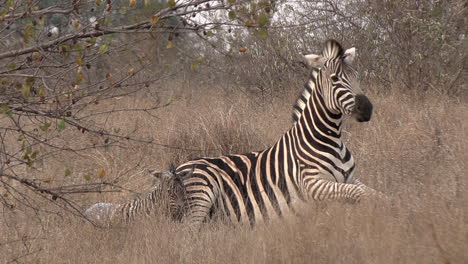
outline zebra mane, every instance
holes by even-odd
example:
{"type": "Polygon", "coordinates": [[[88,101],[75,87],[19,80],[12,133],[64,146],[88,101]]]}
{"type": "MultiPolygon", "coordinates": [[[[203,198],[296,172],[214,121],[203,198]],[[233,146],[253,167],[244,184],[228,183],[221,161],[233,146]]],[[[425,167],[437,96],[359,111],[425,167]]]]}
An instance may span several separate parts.
{"type": "Polygon", "coordinates": [[[307,104],[307,103],[311,96],[315,85],[315,81],[317,77],[318,73],[318,69],[313,69],[311,75],[311,77],[305,85],[305,86],[301,94],[296,101],[296,102],[293,108],[293,112],[292,119],[294,125],[300,118],[307,104]]]}
{"type": "Polygon", "coordinates": [[[324,48],[322,52],[323,56],[328,59],[332,59],[340,57],[343,57],[344,53],[344,49],[343,48],[339,42],[333,39],[331,39],[325,42],[324,48]]]}

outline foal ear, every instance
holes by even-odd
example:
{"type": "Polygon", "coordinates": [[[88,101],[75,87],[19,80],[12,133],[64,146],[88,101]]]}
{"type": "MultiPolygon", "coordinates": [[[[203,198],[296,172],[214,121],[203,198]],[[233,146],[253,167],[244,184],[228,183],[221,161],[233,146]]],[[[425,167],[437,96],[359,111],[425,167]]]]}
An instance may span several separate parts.
{"type": "Polygon", "coordinates": [[[148,170],[150,175],[156,180],[158,181],[163,180],[169,180],[175,177],[174,173],[170,170],[165,170],[161,171],[153,170],[149,169],[151,170],[148,170]]]}
{"type": "Polygon", "coordinates": [[[354,60],[356,56],[356,48],[352,47],[354,48],[347,49],[344,53],[344,61],[348,64],[352,64],[352,63],[354,60]]]}
{"type": "Polygon", "coordinates": [[[162,174],[162,172],[160,171],[149,169],[148,170],[149,174],[153,177],[157,179],[161,178],[162,174]]]}
{"type": "Polygon", "coordinates": [[[306,63],[310,68],[322,68],[326,60],[323,56],[314,54],[308,54],[310,55],[305,55],[303,56],[306,63]]]}

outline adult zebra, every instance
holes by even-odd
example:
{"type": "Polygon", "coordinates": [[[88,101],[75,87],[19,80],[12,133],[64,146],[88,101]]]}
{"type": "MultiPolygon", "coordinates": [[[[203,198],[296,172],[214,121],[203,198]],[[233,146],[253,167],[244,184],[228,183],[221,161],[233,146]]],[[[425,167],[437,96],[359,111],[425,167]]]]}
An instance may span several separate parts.
{"type": "MultiPolygon", "coordinates": [[[[266,150],[239,155],[229,155],[211,158],[202,158],[189,161],[176,167],[173,179],[179,180],[183,188],[179,188],[184,195],[170,195],[172,204],[178,204],[183,207],[185,221],[197,226],[213,215],[221,215],[233,222],[255,224],[271,218],[290,213],[309,200],[319,200],[344,198],[359,201],[362,197],[375,191],[356,180],[354,176],[355,164],[351,153],[345,146],[341,138],[342,121],[345,115],[353,116],[359,122],[370,121],[373,106],[360,89],[356,71],[350,66],[355,57],[355,48],[345,50],[336,40],[327,40],[321,55],[308,54],[304,57],[313,72],[294,108],[293,125],[274,145],[266,150]]],[[[148,207],[136,205],[144,204],[145,198],[128,202],[131,206],[119,206],[119,210],[124,216],[148,207]]]]}

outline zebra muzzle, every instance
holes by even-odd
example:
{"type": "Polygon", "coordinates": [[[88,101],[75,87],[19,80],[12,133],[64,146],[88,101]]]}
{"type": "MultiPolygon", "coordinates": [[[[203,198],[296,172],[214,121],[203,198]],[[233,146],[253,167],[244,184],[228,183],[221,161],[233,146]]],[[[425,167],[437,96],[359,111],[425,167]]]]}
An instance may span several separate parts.
{"type": "Polygon", "coordinates": [[[352,114],[356,119],[359,122],[366,122],[370,120],[372,115],[373,107],[373,106],[369,99],[365,95],[359,94],[355,96],[355,106],[353,110],[352,114]]]}

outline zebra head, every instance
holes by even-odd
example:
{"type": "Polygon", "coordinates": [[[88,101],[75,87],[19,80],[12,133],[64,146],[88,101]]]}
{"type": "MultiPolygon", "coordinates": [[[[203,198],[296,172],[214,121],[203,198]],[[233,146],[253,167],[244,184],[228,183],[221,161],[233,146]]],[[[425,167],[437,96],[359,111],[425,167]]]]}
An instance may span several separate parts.
{"type": "Polygon", "coordinates": [[[305,60],[309,67],[315,69],[316,73],[316,91],[321,94],[326,107],[332,114],[343,114],[353,116],[358,122],[368,122],[371,118],[373,107],[369,99],[363,94],[359,84],[357,71],[353,69],[351,65],[356,55],[356,49],[353,47],[345,51],[340,44],[335,40],[328,40],[325,45],[321,55],[310,54],[304,56],[305,60]]]}

